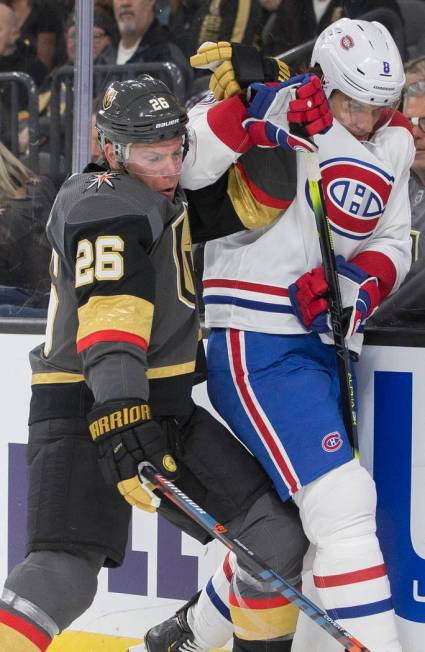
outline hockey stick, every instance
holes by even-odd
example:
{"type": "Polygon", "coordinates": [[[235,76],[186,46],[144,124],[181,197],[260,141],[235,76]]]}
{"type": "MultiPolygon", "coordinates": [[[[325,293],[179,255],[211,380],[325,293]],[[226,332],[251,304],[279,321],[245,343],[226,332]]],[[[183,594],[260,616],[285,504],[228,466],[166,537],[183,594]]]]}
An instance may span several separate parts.
{"type": "Polygon", "coordinates": [[[218,522],[210,515],[174,485],[171,481],[166,479],[149,464],[142,462],[138,468],[139,476],[142,483],[147,480],[155,485],[161,492],[165,496],[203,528],[214,538],[220,541],[231,551],[235,553],[238,559],[260,580],[269,584],[270,590],[282,595],[296,606],[341,644],[348,652],[371,652],[340,625],[295,588],[286,580],[270,568],[260,559],[244,544],[236,538],[231,536],[226,527],[218,522]]]}
{"type": "Polygon", "coordinates": [[[350,360],[350,353],[345,340],[343,329],[343,307],[337,271],[333,241],[329,220],[327,216],[326,205],[324,197],[322,180],[317,153],[310,153],[304,152],[306,166],[309,191],[317,228],[325,276],[329,290],[328,302],[336,353],[344,423],[351,444],[356,456],[358,452],[357,418],[356,413],[355,397],[350,360]]]}

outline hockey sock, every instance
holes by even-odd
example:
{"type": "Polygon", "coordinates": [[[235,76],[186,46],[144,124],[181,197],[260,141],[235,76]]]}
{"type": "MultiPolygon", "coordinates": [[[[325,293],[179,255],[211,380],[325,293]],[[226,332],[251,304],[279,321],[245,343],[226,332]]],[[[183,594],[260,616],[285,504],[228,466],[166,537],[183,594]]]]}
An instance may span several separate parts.
{"type": "Polygon", "coordinates": [[[0,601],[0,648],[2,652],[44,652],[50,646],[52,639],[47,632],[25,615],[11,608],[7,603],[0,601]]]}
{"type": "MultiPolygon", "coordinates": [[[[374,652],[401,652],[401,646],[398,640],[388,578],[376,533],[375,509],[376,505],[375,485],[367,471],[359,465],[358,460],[352,460],[302,488],[294,498],[299,507],[305,532],[315,546],[312,562],[312,584],[321,605],[332,619],[336,620],[353,635],[374,652]]],[[[305,646],[298,645],[298,637],[303,629],[296,629],[294,651],[304,652],[305,646]]],[[[316,636],[313,646],[307,649],[315,652],[323,649],[316,636]]]]}
{"type": "Polygon", "coordinates": [[[245,571],[238,567],[231,583],[229,595],[230,611],[232,620],[235,630],[235,635],[245,643],[257,641],[261,648],[261,642],[266,643],[273,640],[277,647],[277,638],[282,644],[285,640],[292,639],[296,626],[299,610],[285,597],[269,591],[269,587],[254,579],[245,571]]]}
{"type": "Polygon", "coordinates": [[[233,562],[228,553],[224,560],[202,591],[196,604],[190,607],[187,614],[187,621],[194,635],[196,645],[206,650],[223,647],[233,635],[233,625],[230,618],[229,605],[229,585],[234,572],[232,568],[233,562]]]}

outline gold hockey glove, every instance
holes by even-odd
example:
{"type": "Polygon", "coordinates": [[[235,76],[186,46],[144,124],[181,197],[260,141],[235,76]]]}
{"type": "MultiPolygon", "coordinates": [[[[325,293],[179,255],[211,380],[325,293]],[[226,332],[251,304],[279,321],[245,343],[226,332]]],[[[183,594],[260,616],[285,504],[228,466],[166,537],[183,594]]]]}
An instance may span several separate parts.
{"type": "Polygon", "coordinates": [[[155,512],[160,503],[160,497],[153,492],[154,488],[150,483],[141,484],[137,471],[139,463],[147,461],[166,477],[174,481],[178,476],[177,464],[169,448],[166,435],[156,421],[151,418],[149,405],[136,400],[126,401],[111,401],[94,407],[88,416],[90,434],[98,449],[98,456],[101,469],[107,483],[116,485],[120,493],[129,504],[149,512],[155,512]]]}
{"type": "Polygon", "coordinates": [[[218,101],[242,92],[253,82],[282,82],[288,79],[291,73],[287,65],[282,61],[275,58],[263,56],[255,47],[223,41],[215,43],[209,42],[205,43],[198,48],[197,53],[190,58],[191,67],[212,70],[209,87],[218,101]]]}

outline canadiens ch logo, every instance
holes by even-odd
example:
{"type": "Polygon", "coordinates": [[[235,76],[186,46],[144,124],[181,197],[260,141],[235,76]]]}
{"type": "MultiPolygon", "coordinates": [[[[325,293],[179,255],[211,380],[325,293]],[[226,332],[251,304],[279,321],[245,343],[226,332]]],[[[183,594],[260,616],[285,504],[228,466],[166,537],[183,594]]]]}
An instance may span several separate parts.
{"type": "Polygon", "coordinates": [[[92,175],[87,182],[87,186],[85,190],[90,190],[88,189],[94,188],[96,192],[100,189],[103,184],[105,184],[111,188],[115,189],[114,183],[111,181],[118,178],[118,173],[107,172],[103,172],[92,175]]]}
{"type": "Polygon", "coordinates": [[[348,50],[354,47],[354,42],[352,38],[352,37],[347,34],[348,35],[343,36],[341,39],[340,43],[343,49],[348,50]]]}
{"type": "Polygon", "coordinates": [[[375,229],[388,201],[395,179],[385,170],[377,166],[355,158],[338,157],[321,162],[321,170],[329,220],[333,231],[351,239],[360,240],[369,238],[375,229]]]}
{"type": "Polygon", "coordinates": [[[337,451],[343,445],[343,441],[340,433],[336,432],[332,432],[324,437],[322,440],[322,448],[325,452],[329,452],[331,453],[337,451]]]}

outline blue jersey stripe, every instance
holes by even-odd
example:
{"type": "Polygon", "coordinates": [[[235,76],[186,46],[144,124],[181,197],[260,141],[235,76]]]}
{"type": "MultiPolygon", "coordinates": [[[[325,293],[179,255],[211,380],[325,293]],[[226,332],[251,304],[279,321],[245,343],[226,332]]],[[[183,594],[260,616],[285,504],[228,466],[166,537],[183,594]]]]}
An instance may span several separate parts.
{"type": "Polygon", "coordinates": [[[215,607],[221,614],[226,619],[231,622],[230,612],[227,606],[223,602],[216,592],[213,585],[211,578],[207,584],[206,591],[208,596],[212,603],[215,607]]]}
{"type": "Polygon", "coordinates": [[[331,610],[327,610],[328,615],[335,620],[350,618],[356,618],[369,616],[385,612],[393,609],[392,598],[387,599],[371,603],[364,604],[351,607],[345,607],[331,610]]]}
{"type": "Polygon", "coordinates": [[[230,296],[218,295],[208,295],[203,298],[204,304],[229,304],[244,308],[261,311],[277,313],[286,313],[293,314],[293,310],[291,306],[287,305],[282,305],[248,300],[230,296]]]}

